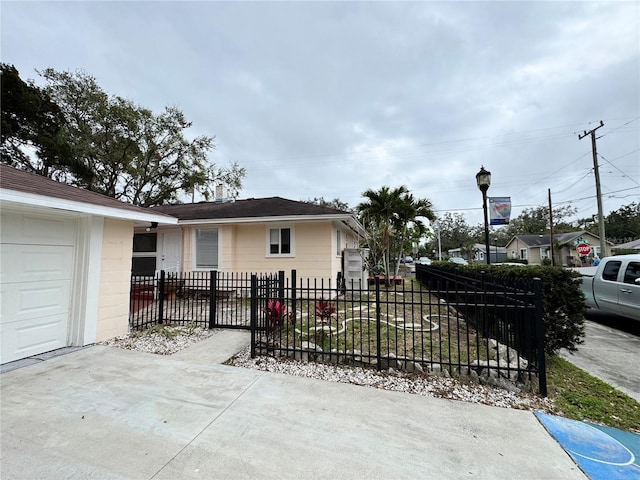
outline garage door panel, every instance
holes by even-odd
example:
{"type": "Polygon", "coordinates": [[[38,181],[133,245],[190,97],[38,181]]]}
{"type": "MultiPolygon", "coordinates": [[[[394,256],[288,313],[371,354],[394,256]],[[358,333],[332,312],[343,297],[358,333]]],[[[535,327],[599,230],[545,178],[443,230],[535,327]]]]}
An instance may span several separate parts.
{"type": "Polygon", "coordinates": [[[1,219],[2,239],[3,243],[33,244],[56,245],[64,245],[73,246],[75,242],[76,231],[75,228],[75,220],[70,218],[54,218],[50,216],[41,216],[8,212],[4,212],[1,219]]]}
{"type": "Polygon", "coordinates": [[[56,279],[71,279],[73,263],[73,247],[60,246],[27,245],[1,244],[0,249],[1,261],[0,284],[46,281],[56,279]]]}
{"type": "Polygon", "coordinates": [[[67,333],[68,313],[36,318],[20,322],[13,322],[6,324],[0,324],[1,350],[0,355],[2,363],[8,362],[67,346],[67,333]]]}
{"type": "Polygon", "coordinates": [[[0,248],[0,362],[4,363],[63,347],[68,344],[75,265],[76,248],[75,244],[78,232],[78,225],[75,219],[63,216],[31,214],[3,210],[0,215],[2,232],[0,248]]]}
{"type": "Polygon", "coordinates": [[[46,317],[61,314],[68,314],[71,294],[71,280],[60,280],[34,283],[3,284],[1,289],[2,303],[0,310],[0,322],[4,323],[18,322],[35,318],[42,317],[46,322],[46,317]]]}

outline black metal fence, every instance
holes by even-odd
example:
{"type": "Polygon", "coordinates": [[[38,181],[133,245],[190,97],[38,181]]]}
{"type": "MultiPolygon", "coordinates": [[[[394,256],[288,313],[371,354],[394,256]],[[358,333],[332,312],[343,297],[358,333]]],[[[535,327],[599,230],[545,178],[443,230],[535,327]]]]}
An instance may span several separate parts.
{"type": "Polygon", "coordinates": [[[484,274],[474,275],[439,267],[417,265],[415,282],[407,278],[401,283],[387,287],[379,282],[369,284],[336,282],[313,279],[298,279],[294,269],[286,279],[284,271],[273,274],[242,274],[217,272],[172,274],[161,272],[157,278],[132,277],[130,324],[133,329],[141,329],[156,324],[194,324],[209,328],[239,328],[251,330],[251,355],[285,356],[303,360],[364,366],[421,373],[448,373],[496,383],[511,382],[546,393],[541,289],[540,280],[514,285],[484,274]]]}
{"type": "MultiPolygon", "coordinates": [[[[183,325],[192,324],[208,328],[227,328],[250,329],[251,301],[251,274],[247,273],[195,272],[177,273],[161,271],[154,277],[132,277],[129,322],[132,330],[141,330],[157,324],[183,325]]],[[[261,278],[271,278],[272,276],[264,274],[256,277],[261,278]]]]}
{"type": "Polygon", "coordinates": [[[457,375],[482,378],[497,384],[508,381],[534,388],[546,396],[546,382],[540,281],[515,285],[507,285],[485,275],[478,278],[466,276],[445,269],[418,267],[416,283],[407,279],[400,285],[385,286],[378,282],[371,285],[352,284],[344,286],[316,280],[297,280],[294,270],[277,297],[257,293],[252,311],[252,355],[287,356],[302,360],[375,367],[379,370],[390,368],[412,372],[445,372],[457,375]]]}

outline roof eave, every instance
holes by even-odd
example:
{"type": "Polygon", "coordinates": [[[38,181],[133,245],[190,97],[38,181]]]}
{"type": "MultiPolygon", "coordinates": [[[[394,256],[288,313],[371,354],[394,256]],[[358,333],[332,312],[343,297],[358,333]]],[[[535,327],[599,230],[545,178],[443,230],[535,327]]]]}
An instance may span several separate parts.
{"type": "Polygon", "coordinates": [[[153,213],[148,213],[141,208],[139,211],[106,206],[70,200],[35,194],[8,189],[0,189],[0,201],[4,203],[20,207],[40,207],[90,215],[134,221],[139,222],[154,222],[165,225],[174,225],[178,223],[178,219],[165,214],[153,213]]]}
{"type": "Polygon", "coordinates": [[[318,221],[346,221],[353,220],[352,216],[348,214],[330,214],[326,215],[293,215],[273,216],[251,217],[217,218],[209,218],[186,220],[178,219],[178,224],[183,225],[214,224],[226,224],[249,223],[274,223],[295,222],[318,221]]]}

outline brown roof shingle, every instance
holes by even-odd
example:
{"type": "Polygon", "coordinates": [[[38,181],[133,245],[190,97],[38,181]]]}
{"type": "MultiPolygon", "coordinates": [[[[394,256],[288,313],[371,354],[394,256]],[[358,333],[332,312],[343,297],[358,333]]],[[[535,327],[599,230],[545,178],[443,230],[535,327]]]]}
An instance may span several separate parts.
{"type": "Polygon", "coordinates": [[[20,170],[10,166],[2,164],[0,167],[0,188],[4,189],[56,198],[64,200],[73,201],[100,206],[147,213],[153,213],[148,209],[129,204],[110,197],[49,179],[43,176],[20,170]]]}
{"type": "Polygon", "coordinates": [[[296,216],[343,215],[348,216],[350,213],[328,207],[276,197],[248,199],[224,203],[206,202],[187,204],[165,205],[152,207],[152,211],[157,211],[185,220],[225,219],[261,217],[296,216]]]}

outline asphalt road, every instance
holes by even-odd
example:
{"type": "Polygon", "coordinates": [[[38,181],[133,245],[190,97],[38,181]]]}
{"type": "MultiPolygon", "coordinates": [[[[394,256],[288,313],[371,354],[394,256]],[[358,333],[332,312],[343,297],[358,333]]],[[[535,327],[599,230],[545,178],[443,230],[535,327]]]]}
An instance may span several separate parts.
{"type": "Polygon", "coordinates": [[[586,318],[585,327],[585,343],[578,346],[578,351],[572,354],[566,351],[561,351],[561,356],[587,372],[599,378],[640,402],[640,322],[604,314],[594,311],[589,311],[586,318]]]}

